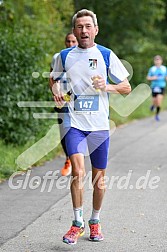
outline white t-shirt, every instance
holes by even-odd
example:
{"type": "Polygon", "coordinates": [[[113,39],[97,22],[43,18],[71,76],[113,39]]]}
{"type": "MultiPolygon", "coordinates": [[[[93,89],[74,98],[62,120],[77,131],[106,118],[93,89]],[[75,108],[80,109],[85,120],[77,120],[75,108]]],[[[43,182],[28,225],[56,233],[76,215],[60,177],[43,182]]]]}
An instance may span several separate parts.
{"type": "Polygon", "coordinates": [[[55,80],[60,74],[64,70],[66,71],[67,77],[70,81],[70,87],[73,92],[71,102],[68,103],[70,121],[64,126],[70,126],[82,130],[86,131],[109,130],[109,99],[107,92],[99,91],[95,90],[92,85],[92,77],[98,75],[102,76],[107,81],[108,76],[117,84],[127,78],[129,74],[121,62],[115,54],[109,49],[96,44],[92,47],[87,49],[82,49],[78,47],[74,47],[63,50],[61,52],[57,57],[55,62],[53,71],[51,75],[55,80]]]}
{"type": "Polygon", "coordinates": [[[52,59],[51,66],[52,70],[54,67],[54,66],[56,59],[59,54],[60,53],[55,53],[52,59]]]}

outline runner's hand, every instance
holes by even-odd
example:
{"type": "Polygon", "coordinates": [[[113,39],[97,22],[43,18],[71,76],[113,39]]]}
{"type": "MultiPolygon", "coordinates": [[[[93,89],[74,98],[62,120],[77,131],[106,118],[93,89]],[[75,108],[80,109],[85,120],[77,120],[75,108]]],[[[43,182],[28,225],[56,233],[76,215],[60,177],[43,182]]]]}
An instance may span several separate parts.
{"type": "Polygon", "coordinates": [[[56,81],[52,87],[52,89],[53,97],[57,107],[62,107],[65,103],[64,98],[64,94],[61,90],[60,85],[60,81],[56,81]]]}
{"type": "Polygon", "coordinates": [[[103,77],[98,75],[96,76],[94,76],[91,78],[93,82],[92,84],[95,89],[98,90],[105,91],[106,87],[106,83],[103,77]]]}

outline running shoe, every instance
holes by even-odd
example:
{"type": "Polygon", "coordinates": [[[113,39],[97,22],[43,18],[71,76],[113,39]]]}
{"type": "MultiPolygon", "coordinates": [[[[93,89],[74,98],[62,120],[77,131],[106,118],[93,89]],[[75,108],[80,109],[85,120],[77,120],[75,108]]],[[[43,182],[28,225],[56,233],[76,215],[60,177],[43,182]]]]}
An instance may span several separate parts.
{"type": "Polygon", "coordinates": [[[94,241],[102,241],[104,238],[101,232],[101,228],[100,221],[98,220],[89,220],[90,235],[89,240],[94,241]]]}
{"type": "Polygon", "coordinates": [[[156,115],[155,118],[156,121],[160,121],[160,119],[158,115],[156,115]]]}
{"type": "Polygon", "coordinates": [[[77,221],[73,221],[72,224],[71,228],[69,230],[63,237],[63,242],[67,244],[72,245],[76,244],[79,237],[83,236],[85,232],[85,223],[82,227],[82,223],[81,223],[77,221]]]}
{"type": "Polygon", "coordinates": [[[61,175],[63,176],[67,176],[71,174],[71,172],[72,168],[70,159],[67,159],[65,163],[63,168],[61,170],[61,175]]]}
{"type": "Polygon", "coordinates": [[[155,108],[153,104],[150,108],[150,111],[154,111],[154,107],[155,108]]]}

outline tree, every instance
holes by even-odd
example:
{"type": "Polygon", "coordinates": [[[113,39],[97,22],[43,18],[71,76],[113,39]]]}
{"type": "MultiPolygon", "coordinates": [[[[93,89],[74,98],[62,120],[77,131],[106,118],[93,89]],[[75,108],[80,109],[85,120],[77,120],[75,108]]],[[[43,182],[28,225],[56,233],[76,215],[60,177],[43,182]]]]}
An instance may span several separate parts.
{"type": "Polygon", "coordinates": [[[146,70],[152,62],[152,59],[155,54],[165,54],[166,49],[166,45],[163,41],[163,36],[162,31],[160,25],[165,20],[166,6],[166,0],[156,0],[158,1],[150,0],[128,0],[124,1],[116,0],[104,0],[106,1],[95,0],[91,1],[85,0],[76,1],[78,0],[74,1],[76,10],[83,8],[86,8],[92,10],[97,14],[100,31],[96,41],[112,49],[119,57],[128,61],[132,65],[134,70],[134,74],[133,78],[131,82],[134,86],[141,82],[145,81],[146,70]]]}
{"type": "Polygon", "coordinates": [[[25,144],[28,140],[32,139],[34,140],[46,125],[45,120],[41,123],[41,120],[35,120],[32,115],[35,111],[31,108],[20,108],[17,106],[17,102],[22,101],[46,101],[51,99],[51,95],[48,84],[48,79],[42,77],[42,73],[50,71],[50,63],[54,53],[61,50],[64,43],[64,37],[70,25],[71,20],[71,16],[73,12],[72,0],[65,1],[65,0],[58,1],[36,0],[35,1],[19,0],[14,1],[12,0],[4,1],[0,5],[0,34],[1,38],[0,45],[0,73],[1,71],[0,82],[1,88],[0,92],[1,106],[0,111],[1,115],[0,122],[0,135],[7,143],[11,142],[15,144],[25,144]],[[36,79],[32,77],[32,72],[39,72],[40,77],[36,79]]]}

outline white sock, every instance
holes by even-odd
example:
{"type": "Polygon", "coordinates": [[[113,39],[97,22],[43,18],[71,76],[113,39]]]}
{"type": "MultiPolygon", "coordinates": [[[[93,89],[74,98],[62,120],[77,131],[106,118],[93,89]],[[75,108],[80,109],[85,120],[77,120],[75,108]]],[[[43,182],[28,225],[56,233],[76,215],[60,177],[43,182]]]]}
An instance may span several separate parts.
{"type": "Polygon", "coordinates": [[[93,220],[97,219],[95,220],[100,220],[100,217],[99,217],[101,209],[99,210],[95,210],[93,207],[91,218],[89,219],[93,220]]]}
{"type": "Polygon", "coordinates": [[[84,220],[83,222],[83,207],[79,207],[81,208],[73,208],[74,213],[74,217],[76,221],[81,222],[83,225],[84,220]]]}

